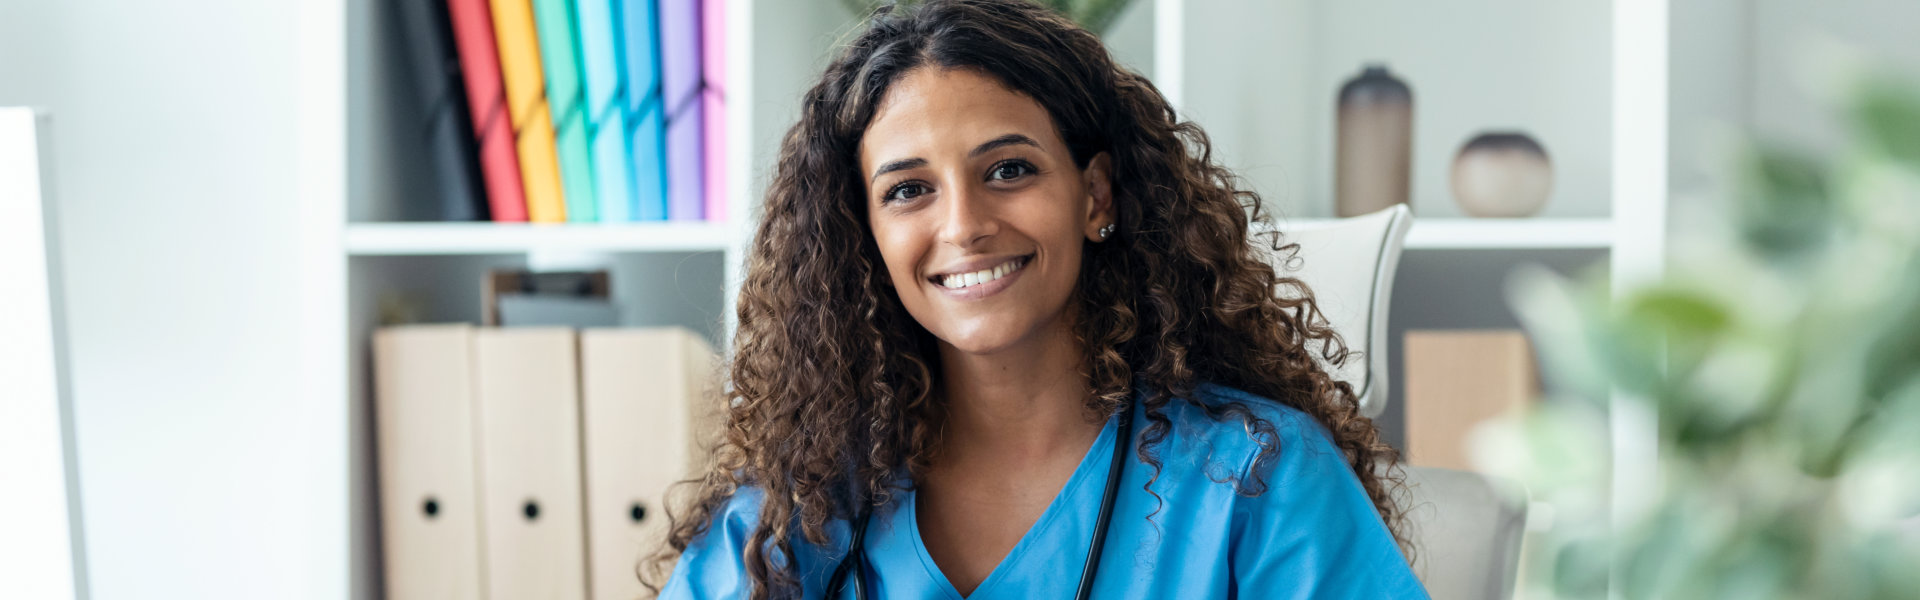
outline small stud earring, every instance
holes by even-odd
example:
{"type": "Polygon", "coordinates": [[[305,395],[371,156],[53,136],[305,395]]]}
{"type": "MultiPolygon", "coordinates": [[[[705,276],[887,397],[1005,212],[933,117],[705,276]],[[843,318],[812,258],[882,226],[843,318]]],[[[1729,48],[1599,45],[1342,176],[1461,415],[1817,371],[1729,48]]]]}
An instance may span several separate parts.
{"type": "Polygon", "coordinates": [[[1114,224],[1111,223],[1104,226],[1097,231],[1097,235],[1103,240],[1105,240],[1111,236],[1115,228],[1114,224]]]}

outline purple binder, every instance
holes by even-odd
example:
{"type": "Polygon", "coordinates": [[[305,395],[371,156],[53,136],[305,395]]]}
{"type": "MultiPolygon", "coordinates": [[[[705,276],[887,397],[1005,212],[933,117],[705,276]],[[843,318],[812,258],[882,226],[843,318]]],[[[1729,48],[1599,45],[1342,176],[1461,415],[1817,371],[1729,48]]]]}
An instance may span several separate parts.
{"type": "Polygon", "coordinates": [[[672,220],[698,220],[703,218],[703,110],[700,96],[702,77],[702,28],[700,0],[661,0],[659,7],[663,96],[666,106],[666,131],[668,218],[672,220]]]}

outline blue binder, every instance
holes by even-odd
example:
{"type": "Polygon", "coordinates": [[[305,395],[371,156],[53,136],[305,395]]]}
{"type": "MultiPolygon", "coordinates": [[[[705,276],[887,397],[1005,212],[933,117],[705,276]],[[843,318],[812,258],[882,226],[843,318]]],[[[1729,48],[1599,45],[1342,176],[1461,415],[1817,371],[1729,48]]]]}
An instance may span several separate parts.
{"type": "Polygon", "coordinates": [[[662,72],[660,61],[658,0],[610,0],[619,4],[627,86],[626,102],[636,210],[635,215],[638,220],[665,220],[667,216],[667,175],[662,72]]]}

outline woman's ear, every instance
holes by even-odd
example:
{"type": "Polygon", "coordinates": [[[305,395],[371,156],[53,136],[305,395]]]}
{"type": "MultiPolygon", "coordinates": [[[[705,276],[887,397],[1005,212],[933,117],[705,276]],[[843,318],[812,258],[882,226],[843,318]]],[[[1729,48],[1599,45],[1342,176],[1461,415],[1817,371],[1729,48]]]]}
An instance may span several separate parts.
{"type": "Polygon", "coordinates": [[[1104,241],[1105,237],[1100,235],[1100,230],[1114,224],[1116,219],[1113,202],[1111,160],[1110,155],[1106,152],[1101,152],[1090,160],[1087,167],[1082,171],[1084,187],[1088,196],[1089,203],[1083,233],[1088,239],[1097,242],[1104,241]]]}

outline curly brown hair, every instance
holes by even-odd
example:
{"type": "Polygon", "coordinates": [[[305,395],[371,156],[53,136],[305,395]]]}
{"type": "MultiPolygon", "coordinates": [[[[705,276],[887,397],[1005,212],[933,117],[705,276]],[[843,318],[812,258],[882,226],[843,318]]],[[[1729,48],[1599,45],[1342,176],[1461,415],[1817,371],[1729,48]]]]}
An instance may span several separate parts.
{"type": "Polygon", "coordinates": [[[1243,404],[1194,401],[1196,385],[1211,381],[1300,409],[1324,425],[1404,550],[1402,513],[1391,497],[1399,485],[1397,452],[1380,441],[1374,423],[1360,412],[1352,385],[1333,379],[1326,369],[1352,358],[1300,280],[1275,273],[1267,259],[1292,256],[1298,247],[1249,230],[1252,222],[1267,220],[1259,197],[1213,159],[1210,141],[1199,126],[1181,119],[1150,81],[1116,63],[1096,36],[1047,9],[1022,0],[929,0],[877,10],[804,96],[800,118],[784,138],[739,296],[724,436],[686,511],[673,517],[666,547],[645,568],[650,588],[742,486],[759,486],[765,495],[744,559],[754,599],[797,595],[798,577],[771,554],[794,556],[795,533],[814,546],[828,544],[827,524],[891,502],[903,469],[915,480],[932,464],[942,413],[936,340],[901,305],[870,230],[857,148],[890,85],[915,68],[973,69],[1038,102],[1049,113],[1079,168],[1103,151],[1110,154],[1117,233],[1105,243],[1087,244],[1077,281],[1075,332],[1084,347],[1090,411],[1111,416],[1128,406],[1139,389],[1149,424],[1141,433],[1137,457],[1161,473],[1156,445],[1169,434],[1168,404],[1192,401],[1216,421],[1237,418],[1261,447],[1249,480],[1234,482],[1241,494],[1258,495],[1279,452],[1275,427],[1243,404]]]}

